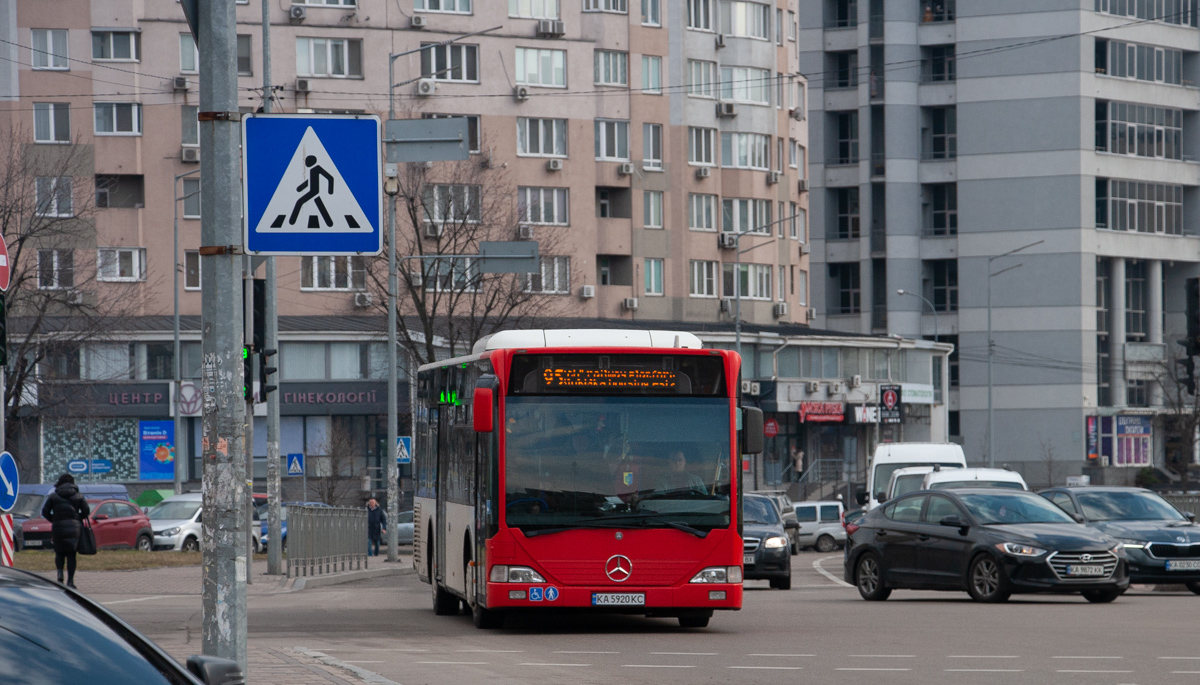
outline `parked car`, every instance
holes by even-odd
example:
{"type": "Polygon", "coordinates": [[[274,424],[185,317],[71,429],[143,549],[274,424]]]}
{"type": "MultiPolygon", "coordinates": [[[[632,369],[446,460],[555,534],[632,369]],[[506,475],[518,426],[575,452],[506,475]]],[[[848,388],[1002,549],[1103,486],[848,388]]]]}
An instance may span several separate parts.
{"type": "MultiPolygon", "coordinates": [[[[795,520],[795,515],[793,509],[793,502],[786,492],[782,491],[756,491],[754,494],[762,495],[771,499],[784,522],[795,520]]],[[[797,530],[789,530],[790,552],[794,555],[798,554],[802,546],[797,536],[797,530]]]]}
{"type": "Polygon", "coordinates": [[[409,545],[413,544],[414,536],[414,513],[412,510],[404,511],[398,513],[397,536],[397,543],[400,545],[409,545]]]}
{"type": "Polygon", "coordinates": [[[828,553],[846,542],[846,532],[842,524],[843,505],[840,500],[794,503],[793,508],[798,528],[795,532],[800,547],[814,547],[818,552],[828,553]]]}
{"type": "Polygon", "coordinates": [[[867,513],[864,509],[855,509],[855,510],[844,512],[842,518],[842,525],[849,535],[850,532],[850,526],[857,526],[858,521],[867,513]]]}
{"type": "Polygon", "coordinates": [[[206,656],[190,656],[186,669],[160,648],[101,605],[66,587],[31,573],[6,567],[0,568],[0,641],[0,660],[4,665],[4,684],[9,685],[41,685],[49,683],[137,683],[141,685],[214,685],[244,681],[236,662],[206,656]]]}
{"type": "Polygon", "coordinates": [[[1052,488],[1039,493],[1071,515],[1081,517],[1084,524],[1123,542],[1128,559],[1127,571],[1132,583],[1184,583],[1193,593],[1200,594],[1200,527],[1194,523],[1195,515],[1190,512],[1183,513],[1152,491],[1133,487],[1097,487],[1052,488]]]}
{"type": "MultiPolygon", "coordinates": [[[[127,499],[89,500],[90,518],[98,549],[120,549],[127,548],[150,552],[153,544],[153,533],[149,517],[127,499]]],[[[51,523],[42,517],[26,520],[22,525],[25,547],[32,549],[53,549],[51,523]]]]}
{"type": "MultiPolygon", "coordinates": [[[[13,517],[15,551],[20,551],[24,546],[22,529],[24,521],[41,517],[41,512],[46,497],[54,491],[55,486],[49,483],[35,484],[22,484],[14,506],[9,512],[13,517]]],[[[76,485],[83,496],[90,500],[118,499],[129,501],[128,489],[122,484],[92,483],[80,483],[76,485]]]]}
{"type": "Polygon", "coordinates": [[[768,497],[747,493],[743,499],[743,539],[744,543],[743,562],[745,579],[768,579],[772,588],[786,590],[791,588],[791,564],[788,533],[797,523],[783,521],[774,503],[768,497]]]}
{"type": "Polygon", "coordinates": [[[1119,541],[1099,531],[1081,525],[1043,497],[1022,491],[978,488],[920,492],[902,496],[866,514],[851,534],[844,569],[845,580],[855,585],[865,600],[884,600],[897,588],[966,591],[979,602],[1003,602],[1012,594],[1036,592],[1081,593],[1088,601],[1100,603],[1114,601],[1129,585],[1124,547],[1119,541]]]}
{"type": "MultiPolygon", "coordinates": [[[[202,493],[185,493],[167,498],[152,508],[148,513],[153,528],[154,550],[198,551],[202,530],[202,493]]],[[[259,526],[254,525],[250,528],[254,536],[254,548],[257,552],[262,549],[259,526]]],[[[253,519],[258,520],[257,510],[254,510],[253,519]]]]}
{"type": "Polygon", "coordinates": [[[1021,475],[1014,470],[995,468],[955,468],[947,469],[935,468],[923,478],[921,489],[943,489],[985,487],[1003,488],[1028,491],[1028,486],[1021,475]]]}
{"type": "MultiPolygon", "coordinates": [[[[303,501],[295,501],[282,503],[280,508],[281,516],[281,528],[283,544],[282,550],[286,551],[287,547],[287,509],[289,505],[323,507],[329,507],[332,506],[321,502],[303,501]]],[[[267,551],[269,542],[268,528],[269,524],[268,517],[268,505],[263,504],[258,507],[258,515],[261,522],[260,529],[260,544],[261,550],[267,551]]]]}
{"type": "Polygon", "coordinates": [[[881,504],[899,496],[925,489],[923,483],[925,476],[934,470],[933,466],[924,465],[899,468],[893,472],[882,493],[876,497],[881,504]]]}
{"type": "Polygon", "coordinates": [[[856,493],[857,502],[869,511],[880,505],[879,495],[884,492],[893,472],[897,469],[916,466],[932,466],[937,465],[943,468],[966,467],[965,455],[960,445],[953,443],[917,443],[885,443],[877,445],[869,464],[866,487],[856,493]]]}

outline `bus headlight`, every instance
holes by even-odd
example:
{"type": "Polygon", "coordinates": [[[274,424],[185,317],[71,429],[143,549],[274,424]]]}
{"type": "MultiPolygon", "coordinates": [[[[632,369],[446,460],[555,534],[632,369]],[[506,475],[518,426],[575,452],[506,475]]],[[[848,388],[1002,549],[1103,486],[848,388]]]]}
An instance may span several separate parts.
{"type": "Polygon", "coordinates": [[[734,566],[724,567],[718,566],[704,568],[691,579],[689,583],[742,583],[742,568],[739,566],[734,566]]]}
{"type": "Polygon", "coordinates": [[[763,546],[768,549],[776,549],[784,547],[788,545],[788,541],[785,537],[771,537],[766,539],[763,546]]]}
{"type": "Polygon", "coordinates": [[[519,566],[493,565],[489,573],[489,581],[499,583],[509,582],[514,583],[542,583],[546,582],[542,576],[530,567],[519,566]]]}

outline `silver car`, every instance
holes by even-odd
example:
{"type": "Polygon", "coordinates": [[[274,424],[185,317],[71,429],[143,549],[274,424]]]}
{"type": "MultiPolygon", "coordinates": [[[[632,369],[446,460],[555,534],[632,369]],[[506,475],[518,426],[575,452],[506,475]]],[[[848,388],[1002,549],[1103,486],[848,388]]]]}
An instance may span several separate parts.
{"type": "MultiPolygon", "coordinates": [[[[166,498],[149,510],[148,515],[151,521],[154,539],[153,550],[199,551],[202,533],[202,493],[186,493],[166,498]]],[[[254,551],[261,551],[260,525],[254,525],[250,527],[254,537],[254,551]]],[[[257,511],[253,517],[258,520],[257,511]]]]}
{"type": "Polygon", "coordinates": [[[800,547],[813,546],[818,552],[827,553],[846,543],[846,532],[841,522],[843,504],[839,501],[798,502],[793,505],[796,519],[800,527],[797,533],[800,547]]]}

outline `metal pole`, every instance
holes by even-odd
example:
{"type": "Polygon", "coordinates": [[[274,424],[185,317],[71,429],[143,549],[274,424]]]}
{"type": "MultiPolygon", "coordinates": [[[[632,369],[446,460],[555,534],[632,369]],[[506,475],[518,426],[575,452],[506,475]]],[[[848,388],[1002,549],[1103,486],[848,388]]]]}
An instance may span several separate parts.
{"type": "MultiPolygon", "coordinates": [[[[253,389],[254,380],[257,376],[253,374],[244,380],[246,387],[250,389],[250,399],[245,402],[245,463],[246,479],[245,499],[246,507],[245,511],[246,531],[245,546],[247,551],[246,578],[247,584],[252,584],[252,566],[254,549],[253,524],[253,467],[254,445],[254,407],[256,399],[253,389]]],[[[252,257],[243,255],[244,319],[244,345],[249,355],[251,369],[255,369],[256,351],[253,345],[253,314],[255,306],[253,280],[254,276],[252,257]]]]}
{"type": "MultiPolygon", "coordinates": [[[[268,575],[279,575],[282,571],[281,471],[279,434],[280,428],[279,388],[267,396],[267,455],[268,539],[276,542],[268,548],[268,575]]],[[[275,257],[267,257],[265,269],[266,325],[265,344],[268,349],[275,349],[279,355],[277,277],[275,257]]],[[[271,46],[270,39],[269,0],[262,0],[262,20],[264,113],[270,113],[273,108],[273,92],[271,82],[271,46]]],[[[278,385],[275,374],[270,374],[267,379],[268,384],[278,385]]]]}
{"type": "Polygon", "coordinates": [[[994,349],[992,337],[992,308],[991,285],[992,280],[991,267],[992,260],[990,258],[988,262],[987,293],[987,426],[987,450],[989,467],[994,468],[995,461],[994,454],[993,393],[993,363],[994,349]]]}
{"type": "MultiPolygon", "coordinates": [[[[388,314],[387,318],[388,332],[388,400],[386,460],[387,525],[387,562],[397,562],[398,532],[396,526],[399,511],[398,502],[398,465],[396,461],[396,445],[398,437],[398,416],[397,321],[397,294],[398,290],[395,201],[394,193],[388,193],[388,314]]],[[[395,118],[393,92],[395,57],[389,56],[389,121],[395,118]]],[[[390,184],[393,190],[397,181],[391,179],[390,184]]]]}
{"type": "MultiPolygon", "coordinates": [[[[937,311],[932,302],[923,296],[915,292],[898,289],[897,294],[902,296],[907,295],[914,296],[920,298],[925,304],[929,305],[933,317],[935,333],[934,333],[935,343],[939,342],[937,318],[937,311]]],[[[919,326],[918,328],[918,335],[919,333],[919,326]]]]}
{"type": "Polygon", "coordinates": [[[200,59],[200,106],[201,176],[206,198],[202,208],[202,311],[203,473],[202,592],[202,640],[204,654],[235,660],[248,675],[246,592],[245,467],[243,378],[241,348],[243,337],[242,270],[238,255],[242,250],[236,47],[236,18],[234,2],[199,2],[197,27],[200,59]]]}
{"type": "Polygon", "coordinates": [[[186,480],[187,462],[186,436],[183,436],[183,421],[180,408],[182,376],[181,365],[180,313],[179,267],[179,220],[178,216],[179,202],[192,196],[197,191],[180,196],[178,188],[180,179],[199,173],[198,169],[174,176],[173,185],[173,209],[174,213],[173,232],[173,277],[174,299],[173,330],[173,380],[175,400],[172,410],[174,418],[174,492],[179,495],[182,491],[183,482],[186,480]]]}

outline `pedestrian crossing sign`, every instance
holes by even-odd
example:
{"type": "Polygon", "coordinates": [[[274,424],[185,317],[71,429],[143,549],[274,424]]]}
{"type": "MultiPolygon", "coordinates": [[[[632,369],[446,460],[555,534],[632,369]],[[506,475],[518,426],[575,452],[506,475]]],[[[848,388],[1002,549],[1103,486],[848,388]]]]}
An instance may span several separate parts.
{"type": "Polygon", "coordinates": [[[287,455],[287,476],[295,476],[304,475],[305,471],[304,464],[304,453],[293,453],[287,455]]]}
{"type": "Polygon", "coordinates": [[[382,244],[383,193],[382,188],[381,121],[374,115],[277,115],[257,114],[243,116],[243,210],[246,253],[265,255],[354,255],[379,254],[382,244]]]}

